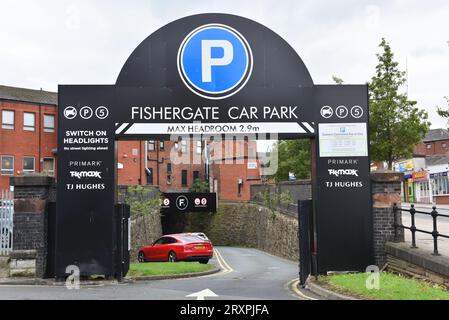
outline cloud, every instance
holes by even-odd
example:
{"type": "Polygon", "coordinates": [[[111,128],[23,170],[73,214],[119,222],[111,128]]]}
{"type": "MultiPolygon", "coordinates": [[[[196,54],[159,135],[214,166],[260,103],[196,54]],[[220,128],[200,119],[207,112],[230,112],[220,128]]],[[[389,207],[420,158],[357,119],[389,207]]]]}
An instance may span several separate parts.
{"type": "Polygon", "coordinates": [[[405,70],[407,60],[409,77],[409,95],[428,111],[434,128],[444,126],[446,121],[436,115],[436,106],[444,103],[443,96],[449,95],[449,28],[449,2],[442,0],[423,1],[417,0],[388,0],[372,1],[358,0],[312,1],[284,0],[276,2],[269,0],[229,0],[225,1],[203,0],[188,1],[180,0],[129,1],[85,0],[75,1],[63,0],[59,1],[1,0],[0,38],[2,45],[0,52],[0,84],[57,90],[57,84],[68,83],[113,84],[123,64],[137,45],[150,34],[167,23],[187,15],[209,12],[218,12],[236,14],[255,20],[272,29],[288,41],[303,59],[316,83],[332,83],[332,75],[336,75],[348,83],[365,83],[371,79],[377,62],[375,55],[379,50],[378,45],[382,37],[386,37],[390,43],[401,68],[405,70]]]}

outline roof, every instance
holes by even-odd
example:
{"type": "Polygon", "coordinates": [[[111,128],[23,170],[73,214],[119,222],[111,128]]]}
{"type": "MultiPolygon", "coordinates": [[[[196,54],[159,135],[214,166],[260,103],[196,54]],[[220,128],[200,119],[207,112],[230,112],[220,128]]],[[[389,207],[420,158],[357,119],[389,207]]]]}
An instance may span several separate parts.
{"type": "Polygon", "coordinates": [[[40,90],[27,89],[23,88],[13,87],[0,85],[0,100],[11,100],[15,101],[35,103],[53,105],[57,105],[58,98],[58,94],[56,92],[52,92],[40,90]]]}
{"type": "Polygon", "coordinates": [[[442,128],[438,129],[432,129],[428,131],[423,140],[423,142],[428,142],[444,140],[449,140],[449,132],[445,129],[440,129],[442,128]]]}
{"type": "Polygon", "coordinates": [[[444,164],[449,164],[449,154],[445,155],[437,155],[427,156],[426,159],[426,166],[432,166],[444,164]]]}

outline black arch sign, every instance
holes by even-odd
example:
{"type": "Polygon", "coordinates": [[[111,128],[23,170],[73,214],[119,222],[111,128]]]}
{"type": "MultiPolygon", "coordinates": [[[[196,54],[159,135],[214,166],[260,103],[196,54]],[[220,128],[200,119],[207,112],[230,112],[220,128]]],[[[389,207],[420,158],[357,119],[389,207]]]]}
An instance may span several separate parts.
{"type": "Polygon", "coordinates": [[[313,138],[317,140],[314,187],[318,267],[320,272],[331,270],[360,270],[373,263],[372,222],[368,146],[368,97],[366,85],[314,85],[306,66],[296,52],[279,36],[259,23],[237,16],[221,14],[201,14],[174,21],[153,33],[136,48],[123,67],[115,85],[59,85],[58,170],[56,268],[57,276],[65,276],[67,265],[79,265],[82,275],[99,274],[113,275],[115,242],[113,235],[113,213],[116,194],[115,139],[167,139],[172,135],[229,135],[265,138],[267,133],[272,138],[313,138]]]}

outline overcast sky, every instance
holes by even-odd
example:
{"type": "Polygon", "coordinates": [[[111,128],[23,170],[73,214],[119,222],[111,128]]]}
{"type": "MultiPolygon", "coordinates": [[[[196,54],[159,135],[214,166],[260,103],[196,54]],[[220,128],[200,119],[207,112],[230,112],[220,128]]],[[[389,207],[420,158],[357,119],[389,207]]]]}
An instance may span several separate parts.
{"type": "Polygon", "coordinates": [[[379,44],[383,36],[389,41],[401,68],[405,70],[407,61],[409,78],[408,90],[410,98],[418,101],[418,105],[428,111],[433,128],[447,126],[445,121],[436,115],[436,105],[444,106],[444,96],[449,96],[449,0],[383,0],[379,1],[349,0],[236,0],[153,0],[131,0],[127,1],[97,0],[82,1],[48,0],[0,0],[0,84],[56,91],[58,84],[114,84],[122,66],[130,54],[141,41],[157,29],[170,22],[181,17],[198,13],[215,12],[237,14],[257,21],[272,29],[289,42],[302,58],[309,70],[315,83],[320,84],[332,83],[332,74],[342,78],[346,84],[366,83],[373,76],[379,44]]]}

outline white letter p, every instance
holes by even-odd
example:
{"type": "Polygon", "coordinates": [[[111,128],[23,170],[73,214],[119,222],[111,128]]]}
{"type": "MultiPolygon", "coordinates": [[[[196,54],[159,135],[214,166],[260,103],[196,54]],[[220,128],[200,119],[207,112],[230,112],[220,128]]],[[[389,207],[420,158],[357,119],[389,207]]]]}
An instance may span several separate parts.
{"type": "Polygon", "coordinates": [[[202,40],[202,82],[212,82],[212,66],[223,66],[228,65],[232,62],[233,58],[233,46],[229,41],[225,40],[202,40]],[[223,48],[223,57],[219,58],[212,58],[212,48],[223,48]]]}

